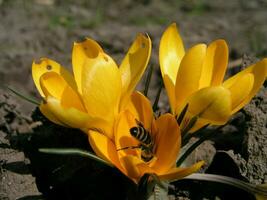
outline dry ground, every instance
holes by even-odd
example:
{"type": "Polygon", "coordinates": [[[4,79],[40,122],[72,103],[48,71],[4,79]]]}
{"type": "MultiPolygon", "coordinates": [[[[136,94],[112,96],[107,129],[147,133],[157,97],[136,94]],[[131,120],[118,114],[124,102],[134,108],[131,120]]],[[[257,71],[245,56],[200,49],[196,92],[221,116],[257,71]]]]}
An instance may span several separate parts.
{"type": "MultiPolygon", "coordinates": [[[[172,0],[165,1],[161,0],[139,0],[135,1],[125,0],[110,1],[106,0],[95,1],[53,0],[0,0],[0,86],[8,85],[23,93],[39,98],[31,77],[31,65],[32,61],[41,57],[49,57],[71,69],[71,51],[73,43],[86,37],[90,37],[98,41],[104,48],[119,63],[138,32],[147,32],[153,40],[153,51],[151,61],[157,68],[154,72],[149,95],[153,99],[160,79],[158,68],[158,45],[161,34],[168,25],[173,22],[177,23],[187,48],[196,43],[204,42],[208,43],[215,39],[221,38],[226,39],[230,47],[230,60],[237,60],[242,58],[244,54],[248,55],[246,61],[254,60],[267,56],[267,0],[253,0],[249,1],[241,0],[226,1],[220,0],[211,1],[203,0],[199,1],[193,0],[178,1],[172,0]]],[[[35,181],[28,168],[29,160],[25,158],[23,151],[13,139],[20,135],[30,132],[37,124],[31,120],[30,115],[35,106],[14,97],[7,96],[5,89],[0,89],[1,94],[0,107],[0,199],[43,199],[37,189],[35,181]]],[[[243,118],[233,125],[231,133],[240,132],[243,136],[230,135],[231,139],[218,138],[208,144],[208,150],[214,153],[214,147],[218,150],[232,150],[236,153],[241,153],[233,156],[242,168],[240,173],[253,183],[265,183],[267,178],[266,158],[267,150],[264,144],[267,138],[266,133],[266,88],[257,99],[242,113],[243,117],[253,116],[245,119],[245,124],[241,123],[243,118]],[[250,138],[247,126],[255,127],[256,123],[256,128],[262,135],[250,138]],[[260,115],[253,112],[259,108],[260,115]],[[255,160],[260,160],[258,166],[255,160]],[[243,126],[244,130],[237,129],[243,126]],[[238,157],[242,154],[242,158],[238,157]]],[[[167,98],[163,92],[160,103],[162,107],[166,106],[167,98]]],[[[137,87],[143,89],[143,82],[137,87]]]]}

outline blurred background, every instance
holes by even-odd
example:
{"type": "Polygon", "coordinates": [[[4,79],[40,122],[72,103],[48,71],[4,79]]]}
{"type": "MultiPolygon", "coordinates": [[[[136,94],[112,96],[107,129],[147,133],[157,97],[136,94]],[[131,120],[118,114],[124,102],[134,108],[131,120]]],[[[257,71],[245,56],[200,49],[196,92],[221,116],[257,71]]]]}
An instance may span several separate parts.
{"type": "MultiPolygon", "coordinates": [[[[145,32],[149,34],[153,43],[153,51],[150,63],[155,65],[158,72],[158,46],[161,35],[168,25],[173,22],[177,23],[184,41],[186,48],[201,42],[208,43],[215,39],[223,38],[227,41],[230,48],[230,60],[238,60],[246,55],[259,58],[267,55],[267,0],[233,0],[229,1],[221,0],[210,1],[206,0],[113,0],[101,0],[97,1],[89,0],[0,0],[0,85],[6,84],[26,94],[38,97],[37,91],[31,77],[31,65],[33,60],[37,60],[41,57],[48,57],[71,69],[71,54],[73,42],[82,40],[86,37],[90,37],[98,41],[102,46],[119,64],[125,53],[138,32],[145,32]]],[[[32,109],[32,104],[22,102],[24,111],[29,113],[32,109]]],[[[156,74],[155,79],[159,79],[156,74]]]]}
{"type": "MultiPolygon", "coordinates": [[[[16,97],[8,97],[2,87],[7,85],[26,95],[41,99],[33,83],[31,75],[31,67],[33,60],[37,60],[42,57],[47,57],[56,61],[71,70],[71,60],[72,46],[75,41],[80,41],[87,37],[93,38],[112,56],[119,65],[138,32],[149,33],[153,43],[152,56],[150,62],[155,68],[152,79],[149,95],[153,101],[161,78],[159,70],[158,57],[159,40],[163,32],[171,23],[176,22],[178,26],[187,49],[197,43],[209,43],[214,40],[221,38],[227,41],[230,51],[230,65],[231,73],[235,73],[243,66],[267,56],[267,0],[215,0],[211,1],[205,0],[102,0],[95,1],[91,0],[0,0],[0,199],[9,199],[32,200],[42,199],[37,189],[39,182],[31,174],[28,167],[29,161],[24,155],[16,139],[17,136],[25,137],[29,143],[40,145],[43,141],[42,136],[39,142],[34,142],[31,137],[20,133],[30,133],[36,125],[29,116],[35,106],[16,97]]],[[[255,119],[255,131],[244,134],[250,122],[243,124],[238,122],[235,126],[230,126],[232,131],[225,141],[222,137],[215,141],[217,150],[224,150],[233,149],[238,152],[243,152],[242,148],[249,150],[247,162],[241,159],[237,160],[244,163],[243,173],[253,183],[260,183],[266,181],[266,151],[258,152],[266,147],[266,136],[259,135],[258,131],[266,132],[266,124],[259,129],[260,119],[266,119],[266,109],[262,108],[262,113],[253,115],[249,119],[255,119]],[[236,127],[241,128],[239,135],[236,127]],[[245,146],[250,143],[249,149],[245,146]],[[221,144],[227,147],[218,146],[221,144]]],[[[221,166],[224,170],[230,169],[231,173],[240,174],[226,164],[225,160],[220,158],[221,163],[215,167],[221,166]]],[[[203,150],[199,154],[209,152],[215,153],[215,149],[211,143],[207,143],[203,150]]],[[[167,106],[167,98],[163,90],[160,102],[161,107],[167,106]]],[[[266,98],[260,96],[255,101],[257,105],[266,98]]],[[[145,75],[138,88],[143,90],[145,75]]],[[[55,142],[53,138],[47,137],[47,144],[55,142]]],[[[65,141],[75,143],[72,136],[65,141]]],[[[60,128],[56,132],[65,135],[60,128]]],[[[240,116],[247,120],[248,114],[240,116]]],[[[56,136],[53,128],[51,136],[56,136]]],[[[75,180],[70,182],[76,184],[75,180]]]]}

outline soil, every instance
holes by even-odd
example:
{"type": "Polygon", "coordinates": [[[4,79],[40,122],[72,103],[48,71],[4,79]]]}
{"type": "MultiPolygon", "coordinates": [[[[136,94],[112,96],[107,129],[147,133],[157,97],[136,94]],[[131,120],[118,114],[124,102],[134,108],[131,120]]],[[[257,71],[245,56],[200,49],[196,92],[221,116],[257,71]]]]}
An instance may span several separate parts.
{"type": "MultiPolygon", "coordinates": [[[[61,144],[73,147],[78,144],[88,149],[86,139],[76,130],[69,131],[45,121],[33,105],[9,94],[5,87],[7,85],[26,95],[40,99],[31,77],[31,62],[42,57],[48,57],[71,69],[71,53],[73,42],[78,41],[86,37],[91,37],[99,42],[108,53],[119,63],[138,32],[147,32],[153,40],[153,46],[151,64],[155,66],[149,92],[149,96],[153,103],[160,80],[160,73],[158,67],[158,46],[160,37],[165,28],[172,22],[176,22],[187,48],[196,43],[209,43],[215,39],[222,38],[228,42],[230,49],[230,60],[233,67],[229,68],[228,75],[235,73],[243,67],[267,55],[267,26],[266,22],[267,14],[267,0],[254,0],[248,1],[242,0],[224,1],[220,0],[210,1],[205,0],[165,1],[161,0],[113,1],[103,0],[99,1],[49,0],[0,0],[0,86],[0,119],[0,199],[20,199],[29,200],[62,198],[67,199],[96,199],[93,193],[83,196],[86,186],[92,187],[92,191],[99,193],[97,199],[114,197],[121,200],[125,194],[122,191],[121,196],[116,196],[117,187],[112,187],[108,190],[109,184],[122,187],[130,184],[115,171],[105,170],[98,172],[99,166],[84,161],[55,157],[51,160],[36,153],[36,148],[61,144]],[[62,172],[54,176],[50,175],[54,168],[59,167],[64,163],[68,163],[63,171],[67,170],[68,177],[62,177],[62,172]],[[84,177],[90,177],[97,184],[88,186],[85,180],[76,186],[72,183],[84,177]],[[97,176],[91,177],[94,173],[100,173],[102,178],[107,175],[111,177],[104,183],[98,180],[97,176]],[[72,160],[84,163],[77,169],[71,165],[72,160]],[[48,128],[56,134],[44,132],[48,128]],[[108,191],[104,194],[99,188],[104,188],[108,191]],[[86,176],[86,168],[92,169],[86,176]],[[115,184],[111,181],[115,179],[120,180],[115,184]],[[70,168],[76,169],[71,172],[70,168]]],[[[240,112],[233,119],[226,127],[211,140],[204,143],[190,158],[189,162],[204,159],[209,163],[205,168],[206,172],[227,175],[246,180],[254,184],[266,183],[267,179],[266,118],[266,88],[263,88],[254,100],[240,112]]],[[[185,188],[184,193],[181,188],[176,194],[176,199],[186,198],[197,199],[185,188]]],[[[161,110],[168,110],[166,92],[162,92],[159,104],[161,110]]],[[[195,188],[202,188],[212,187],[198,182],[195,188]]],[[[176,188],[187,185],[187,181],[180,183],[176,183],[176,188]]],[[[229,200],[218,191],[217,198],[229,200]]],[[[144,80],[138,85],[138,89],[143,90],[144,80]]],[[[207,195],[203,198],[210,199],[214,197],[207,195]]],[[[253,198],[247,196],[243,199],[253,198]]]]}

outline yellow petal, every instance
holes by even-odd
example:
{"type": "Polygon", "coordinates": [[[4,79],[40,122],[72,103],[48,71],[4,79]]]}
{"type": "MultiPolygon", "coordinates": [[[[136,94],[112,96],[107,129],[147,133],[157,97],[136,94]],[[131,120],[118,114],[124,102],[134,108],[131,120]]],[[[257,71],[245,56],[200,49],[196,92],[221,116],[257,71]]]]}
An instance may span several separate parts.
{"type": "Polygon", "coordinates": [[[106,122],[101,119],[97,118],[90,117],[87,113],[82,112],[72,107],[68,108],[64,108],[60,103],[60,101],[52,97],[48,96],[46,100],[46,105],[48,110],[53,113],[54,116],[61,122],[70,127],[75,128],[83,129],[84,130],[92,128],[93,129],[97,128],[103,130],[101,129],[106,129],[102,131],[104,132],[112,132],[111,130],[112,125],[110,125],[106,122]]]}
{"type": "Polygon", "coordinates": [[[81,82],[82,76],[82,69],[87,58],[95,58],[98,56],[99,52],[103,52],[103,51],[100,45],[95,41],[91,39],[87,38],[86,39],[86,40],[82,42],[78,43],[74,43],[72,54],[72,62],[74,75],[78,88],[78,90],[81,95],[82,91],[81,82]]]}
{"type": "Polygon", "coordinates": [[[202,88],[209,86],[216,86],[222,83],[226,69],[227,69],[228,59],[228,47],[225,41],[223,40],[216,40],[209,45],[207,49],[207,52],[203,66],[200,80],[199,85],[199,89],[202,88]]]}
{"type": "Polygon", "coordinates": [[[165,76],[163,75],[168,75],[174,85],[176,81],[176,77],[179,67],[180,63],[184,55],[184,49],[183,42],[181,38],[175,23],[173,23],[166,29],[162,36],[160,41],[159,54],[159,59],[162,76],[163,77],[165,76]]]}
{"type": "Polygon", "coordinates": [[[173,167],[174,167],[177,158],[180,150],[181,142],[181,136],[180,129],[174,116],[170,114],[164,114],[166,115],[162,115],[156,120],[156,124],[158,129],[155,140],[156,149],[155,152],[157,159],[153,164],[152,168],[157,172],[155,173],[161,174],[167,171],[173,167]]]}
{"type": "Polygon", "coordinates": [[[39,62],[35,62],[35,60],[32,64],[32,74],[34,82],[39,92],[42,97],[45,97],[40,85],[40,77],[45,73],[50,72],[54,72],[62,76],[65,80],[72,88],[76,88],[76,84],[70,72],[69,72],[63,67],[58,63],[52,60],[45,58],[41,58],[39,62]]]}
{"type": "Polygon", "coordinates": [[[130,155],[126,155],[128,156],[125,156],[120,159],[121,163],[126,170],[126,175],[134,180],[138,180],[146,173],[154,173],[154,171],[150,168],[149,167],[145,162],[135,156],[130,155]]]}
{"type": "Polygon", "coordinates": [[[158,174],[158,177],[163,181],[172,181],[181,179],[197,171],[203,166],[204,162],[205,161],[201,161],[189,167],[185,168],[174,168],[170,170],[166,173],[162,174],[158,174]]]}
{"type": "Polygon", "coordinates": [[[206,50],[207,48],[205,44],[198,44],[189,49],[188,51],[183,58],[181,62],[180,67],[178,71],[175,85],[176,105],[181,106],[184,100],[191,94],[197,90],[198,90],[199,86],[200,77],[201,77],[203,63],[206,55],[206,50]]]}
{"type": "Polygon", "coordinates": [[[119,160],[117,153],[116,148],[114,144],[111,139],[110,139],[104,135],[95,131],[89,131],[88,136],[90,144],[96,154],[96,155],[109,162],[116,166],[118,169],[124,173],[125,173],[125,171],[122,167],[119,160]]]}
{"type": "Polygon", "coordinates": [[[138,92],[134,92],[131,96],[131,100],[126,107],[136,118],[137,120],[141,121],[146,129],[150,129],[152,124],[153,114],[152,106],[151,106],[150,102],[142,93],[138,92]]]}
{"type": "Polygon", "coordinates": [[[132,136],[131,137],[130,130],[131,128],[135,126],[137,126],[136,123],[136,116],[135,116],[127,110],[125,111],[120,113],[117,119],[114,130],[115,140],[116,148],[118,151],[118,153],[120,156],[131,155],[139,156],[138,149],[134,148],[134,149],[131,147],[136,147],[139,145],[139,141],[132,136]],[[122,150],[120,149],[125,148],[127,149],[122,150]]]}
{"type": "Polygon", "coordinates": [[[39,80],[40,80],[40,85],[45,96],[50,96],[54,97],[60,101],[65,88],[67,87],[67,84],[61,76],[54,72],[47,72],[42,75],[39,80]]]}
{"type": "Polygon", "coordinates": [[[242,105],[242,103],[247,97],[250,93],[253,87],[254,81],[254,77],[252,73],[246,73],[248,74],[244,74],[244,75],[237,78],[235,83],[234,83],[228,88],[231,94],[232,104],[232,114],[241,108],[238,106],[242,105]]]}
{"type": "Polygon", "coordinates": [[[63,77],[58,74],[54,72],[48,72],[43,74],[40,78],[40,84],[45,96],[50,96],[54,97],[60,101],[62,106],[67,108],[69,107],[73,107],[81,111],[85,112],[85,109],[80,98],[77,93],[73,90],[63,78],[63,77]]]}
{"type": "MultiPolygon", "coordinates": [[[[253,85],[251,90],[250,90],[249,94],[247,94],[245,98],[241,99],[243,100],[239,102],[236,101],[236,105],[237,104],[234,108],[233,107],[232,114],[236,112],[246,105],[246,104],[250,102],[250,101],[256,94],[259,90],[263,84],[266,78],[267,68],[267,58],[264,59],[252,65],[235,75],[224,82],[223,85],[226,88],[231,88],[235,83],[238,84],[237,80],[246,74],[250,73],[253,75],[254,79],[253,85]]],[[[248,85],[247,84],[248,88],[251,83],[251,79],[251,78],[248,78],[249,80],[246,81],[248,85]]]]}
{"type": "Polygon", "coordinates": [[[121,74],[122,84],[122,96],[121,109],[127,102],[132,92],[141,78],[145,70],[149,60],[151,52],[151,41],[148,35],[139,34],[131,46],[123,60],[119,68],[121,74]]]}
{"type": "Polygon", "coordinates": [[[115,116],[118,112],[119,101],[121,96],[121,79],[119,71],[114,61],[107,55],[103,53],[99,53],[97,57],[93,59],[87,59],[83,67],[82,76],[82,97],[86,108],[89,115],[95,117],[102,118],[108,121],[113,121],[115,116]]]}
{"type": "Polygon", "coordinates": [[[48,104],[41,103],[41,105],[39,107],[40,110],[43,115],[52,122],[59,125],[63,126],[67,126],[67,125],[61,122],[49,109],[47,105],[48,104]]]}
{"type": "Polygon", "coordinates": [[[189,105],[187,112],[188,115],[193,116],[200,115],[200,117],[206,120],[210,123],[218,125],[225,124],[231,114],[231,99],[229,90],[228,90],[221,86],[216,86],[218,87],[212,87],[204,88],[198,91],[189,97],[187,101],[186,101],[189,105]]]}
{"type": "Polygon", "coordinates": [[[164,83],[165,87],[168,97],[170,105],[171,111],[174,115],[175,113],[176,103],[175,90],[175,86],[174,84],[168,75],[164,75],[163,78],[164,83]]]}

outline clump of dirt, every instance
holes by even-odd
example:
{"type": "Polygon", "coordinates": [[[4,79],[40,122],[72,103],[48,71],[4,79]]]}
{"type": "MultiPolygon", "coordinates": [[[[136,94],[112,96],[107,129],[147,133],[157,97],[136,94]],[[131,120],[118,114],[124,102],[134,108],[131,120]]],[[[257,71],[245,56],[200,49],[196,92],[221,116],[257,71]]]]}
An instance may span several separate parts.
{"type": "Polygon", "coordinates": [[[0,159],[0,199],[19,199],[24,197],[31,196],[32,198],[40,196],[40,194],[37,188],[35,183],[35,179],[32,175],[28,167],[30,163],[18,145],[18,136],[24,136],[24,133],[30,132],[32,124],[31,118],[27,117],[20,113],[18,104],[13,100],[15,99],[7,94],[3,93],[0,96],[0,159]]]}
{"type": "Polygon", "coordinates": [[[37,107],[32,115],[32,118],[28,118],[21,114],[18,106],[11,96],[4,93],[0,98],[0,112],[3,117],[0,126],[0,176],[1,180],[0,185],[0,199],[29,199],[33,200],[50,199],[124,199],[136,199],[138,189],[135,184],[116,169],[80,156],[46,154],[39,152],[39,148],[77,148],[92,152],[86,135],[78,129],[67,128],[54,124],[46,119],[40,112],[37,107]]]}
{"type": "MultiPolygon", "coordinates": [[[[62,147],[69,148],[80,148],[91,151],[87,138],[83,133],[78,130],[61,127],[50,122],[36,109],[31,118],[27,117],[20,113],[18,104],[9,95],[3,94],[0,99],[0,112],[3,117],[0,126],[0,131],[1,184],[0,190],[1,198],[12,199],[26,198],[31,199],[41,199],[45,198],[52,199],[65,197],[71,199],[79,197],[81,199],[103,199],[110,198],[125,199],[129,193],[135,194],[136,188],[129,180],[116,170],[104,166],[86,159],[74,156],[61,156],[41,154],[38,150],[40,148],[62,147]],[[103,189],[108,192],[102,194],[103,189]],[[132,188],[130,191],[126,188],[132,188]]],[[[266,135],[266,88],[263,87],[257,96],[240,112],[235,117],[226,127],[216,134],[218,136],[209,141],[204,142],[191,156],[191,161],[206,160],[208,164],[205,169],[206,173],[219,174],[236,178],[243,180],[247,180],[252,183],[257,184],[266,182],[266,152],[265,147],[266,135]],[[230,137],[236,133],[239,137],[230,137]],[[234,148],[235,143],[239,148],[234,148]]],[[[211,199],[216,198],[227,199],[234,195],[237,195],[246,199],[255,199],[252,195],[240,190],[219,184],[196,181],[183,180],[174,182],[176,199],[195,199],[198,197],[193,194],[202,194],[202,198],[211,199]]]]}
{"type": "MultiPolygon", "coordinates": [[[[204,169],[205,173],[216,174],[231,177],[252,183],[253,184],[262,184],[267,182],[267,151],[266,147],[267,135],[267,117],[266,113],[267,107],[267,88],[263,86],[257,95],[252,100],[252,101],[233,117],[229,124],[219,131],[208,141],[199,146],[186,160],[189,165],[200,160],[206,160],[206,165],[204,169]]],[[[217,198],[222,199],[230,199],[234,196],[238,196],[242,199],[252,200],[256,199],[253,195],[245,191],[240,190],[236,188],[232,188],[226,185],[215,183],[210,183],[203,181],[182,180],[173,183],[177,189],[176,194],[177,198],[200,199],[213,199],[217,198]]],[[[194,138],[190,143],[195,141],[194,138]]]]}
{"type": "Polygon", "coordinates": [[[251,103],[244,108],[243,112],[246,118],[246,135],[245,139],[243,143],[244,147],[243,156],[246,162],[241,165],[241,170],[242,174],[248,178],[251,183],[256,184],[260,184],[267,183],[267,147],[266,145],[267,137],[267,88],[263,87],[262,89],[255,97],[251,102],[251,103]]]}
{"type": "Polygon", "coordinates": [[[229,151],[229,155],[234,159],[239,168],[240,173],[251,183],[256,184],[262,184],[267,182],[267,149],[266,145],[267,137],[267,117],[266,113],[267,107],[267,88],[263,86],[257,95],[253,98],[251,102],[247,105],[239,112],[228,126],[223,129],[221,133],[217,134],[217,137],[213,139],[215,143],[217,150],[229,151]]]}

